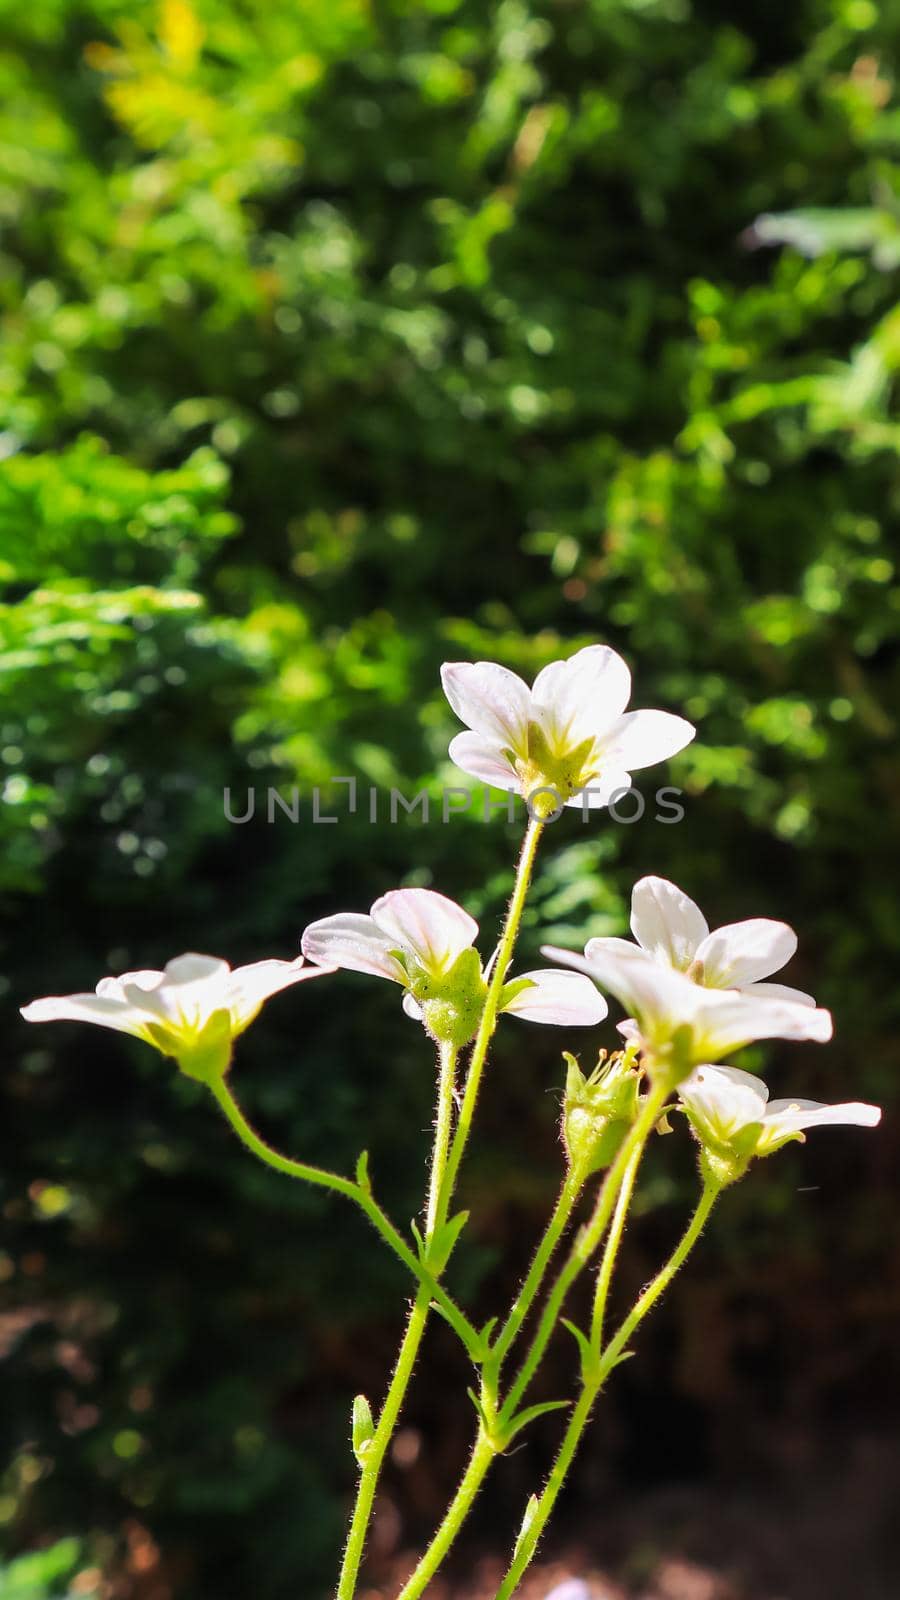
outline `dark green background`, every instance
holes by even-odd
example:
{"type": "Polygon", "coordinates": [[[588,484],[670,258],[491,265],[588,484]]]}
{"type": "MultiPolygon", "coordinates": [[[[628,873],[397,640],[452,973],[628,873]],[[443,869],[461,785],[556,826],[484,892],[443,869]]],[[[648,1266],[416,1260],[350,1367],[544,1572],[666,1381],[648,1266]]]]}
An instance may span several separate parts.
{"type": "MultiPolygon", "coordinates": [[[[835,1011],[835,1044],[758,1050],[777,1093],[881,1100],[890,1109],[879,1134],[828,1134],[786,1153],[729,1196],[695,1263],[617,1381],[582,1458],[549,1552],[575,1537],[639,1592],[662,1551],[691,1553],[730,1573],[740,1600],[892,1600],[900,1566],[887,1489],[897,1469],[897,1068],[898,653],[896,372],[900,357],[896,0],[713,5],[712,0],[429,0],[197,0],[4,3],[0,130],[2,476],[0,480],[2,881],[8,1014],[3,1100],[3,1531],[9,1559],[69,1535],[81,1542],[0,1578],[0,1595],[109,1594],[129,1600],[322,1600],[354,1476],[347,1438],[353,1392],[382,1393],[407,1286],[353,1212],[255,1169],[196,1091],[146,1050],[98,1030],[26,1028],[15,1006],[196,947],[239,960],[294,955],[304,922],[406,882],[433,883],[481,915],[489,949],[509,886],[517,832],[502,823],[309,826],[309,791],[335,773],[408,792],[454,780],[445,749],[455,723],[437,688],[441,660],[488,656],[525,673],[596,638],[622,649],[635,670],[636,702],[686,712],[699,739],[666,773],[686,791],[681,825],[560,822],[545,853],[522,948],[623,929],[630,882],[646,870],[671,875],[718,921],[762,913],[791,919],[803,935],[793,977],[835,1011]],[[222,788],[301,787],[305,821],[227,825],[222,788]]],[[[384,1201],[401,1221],[416,1209],[433,1094],[429,1056],[386,985],[343,976],[275,1000],[240,1048],[234,1084],[252,1116],[285,1150],[346,1169],[366,1144],[384,1201]]],[[[501,1033],[463,1191],[477,1218],[452,1273],[461,1298],[487,1315],[516,1282],[561,1172],[555,1129],[562,1037],[512,1022],[501,1033]]],[[[463,1458],[471,1421],[452,1337],[437,1329],[408,1414],[423,1443],[414,1469],[391,1468],[371,1580],[428,1533],[463,1458]]],[[[654,1150],[624,1263],[622,1294],[645,1279],[677,1230],[694,1186],[686,1141],[654,1150]]],[[[458,1567],[506,1547],[559,1430],[551,1417],[495,1476],[458,1567]]],[[[566,1393],[574,1352],[562,1344],[546,1392],[566,1393]]]]}

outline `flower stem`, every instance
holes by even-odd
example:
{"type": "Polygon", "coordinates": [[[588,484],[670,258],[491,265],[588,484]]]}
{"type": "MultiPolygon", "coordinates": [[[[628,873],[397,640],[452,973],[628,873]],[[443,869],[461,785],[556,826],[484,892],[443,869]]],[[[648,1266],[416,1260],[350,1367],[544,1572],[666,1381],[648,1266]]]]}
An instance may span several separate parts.
{"type": "Polygon", "coordinates": [[[444,1196],[444,1176],[446,1169],[452,1131],[457,1053],[452,1046],[442,1042],[440,1046],[440,1073],[434,1144],[426,1212],[426,1240],[430,1240],[445,1217],[450,1195],[444,1196]]]}
{"type": "Polygon", "coordinates": [[[583,1186],[581,1176],[569,1171],[524,1283],[500,1331],[493,1342],[489,1357],[485,1364],[485,1374],[499,1377],[500,1369],[538,1293],[558,1243],[568,1224],[574,1207],[583,1186]]]}
{"type": "Polygon", "coordinates": [[[500,998],[514,948],[531,879],[537,850],[544,824],[539,818],[532,818],[527,826],[517,867],[515,883],[493,969],[477,1034],[473,1045],[459,1117],[449,1156],[445,1178],[448,1197],[452,1195],[461,1161],[469,1138],[488,1048],[496,1025],[500,998]]]}
{"type": "MultiPolygon", "coordinates": [[[[497,1415],[500,1426],[513,1418],[555,1328],[568,1288],[598,1248],[622,1185],[636,1172],[643,1150],[669,1092],[667,1086],[652,1087],[646,1098],[641,1111],[606,1176],[591,1218],[578,1237],[557,1280],[523,1367],[497,1415]]],[[[398,1600],[416,1600],[443,1560],[459,1530],[497,1453],[481,1428],[470,1461],[444,1519],[398,1600]]],[[[564,1188],[525,1285],[534,1297],[552,1254],[553,1247],[565,1224],[561,1216],[573,1204],[564,1188]],[[540,1260],[540,1277],[534,1270],[540,1260]]],[[[490,1376],[490,1362],[502,1342],[504,1356],[513,1340],[506,1333],[525,1292],[524,1287],[485,1364],[486,1374],[490,1376]]],[[[517,1319],[514,1338],[522,1319],[517,1319]]]]}
{"type": "MultiPolygon", "coordinates": [[[[430,1285],[422,1284],[412,1305],[389,1387],[375,1429],[364,1456],[337,1589],[337,1600],[353,1600],[382,1466],[405,1398],[426,1326],[433,1294],[430,1285]]],[[[426,1213],[425,1244],[429,1245],[446,1219],[450,1191],[444,1182],[452,1123],[457,1052],[452,1046],[443,1043],[440,1047],[440,1067],[438,1101],[426,1213]]]]}
{"type": "Polygon", "coordinates": [[[638,1145],[626,1168],[602,1257],[595,1290],[590,1335],[590,1348],[599,1354],[602,1344],[605,1311],[614,1270],[632,1197],[642,1150],[638,1145]]]}
{"type": "Polygon", "coordinates": [[[611,1216],[619,1190],[633,1155],[642,1151],[656,1123],[669,1092],[665,1084],[654,1084],[646,1096],[639,1114],[606,1175],[590,1218],[578,1234],[549,1296],[525,1359],[504,1404],[504,1413],[514,1414],[540,1363],[557,1324],[562,1306],[571,1286],[598,1249],[611,1216]]]}
{"type": "Polygon", "coordinates": [[[210,1089],[230,1124],[244,1145],[266,1165],[281,1174],[327,1188],[350,1199],[358,1205],[397,1257],[427,1290],[465,1346],[472,1353],[481,1343],[478,1331],[428,1270],[389,1219],[367,1187],[324,1169],[293,1160],[280,1154],[251,1127],[223,1078],[210,1082],[210,1089]]]}
{"type": "Polygon", "coordinates": [[[470,1511],[476,1495],[495,1455],[494,1448],[480,1428],[466,1471],[444,1518],[425,1554],[398,1596],[396,1600],[418,1600],[440,1566],[455,1540],[470,1511]]]}
{"type": "MultiPolygon", "coordinates": [[[[706,1183],[686,1231],[674,1252],[641,1295],[600,1358],[590,1378],[584,1383],[581,1396],[571,1415],[558,1455],[530,1522],[526,1539],[521,1541],[505,1577],[493,1600],[510,1600],[533,1558],[541,1534],[551,1514],[575,1455],[598,1395],[607,1377],[622,1355],[631,1336],[670,1283],[697,1241],[719,1192],[718,1185],[706,1183]]],[[[603,1303],[620,1241],[628,1203],[621,1208],[621,1224],[616,1235],[615,1224],[611,1231],[604,1262],[610,1261],[603,1303]]],[[[597,1320],[602,1327],[602,1306],[597,1320]]],[[[625,1196],[627,1177],[620,1193],[625,1196]]]]}

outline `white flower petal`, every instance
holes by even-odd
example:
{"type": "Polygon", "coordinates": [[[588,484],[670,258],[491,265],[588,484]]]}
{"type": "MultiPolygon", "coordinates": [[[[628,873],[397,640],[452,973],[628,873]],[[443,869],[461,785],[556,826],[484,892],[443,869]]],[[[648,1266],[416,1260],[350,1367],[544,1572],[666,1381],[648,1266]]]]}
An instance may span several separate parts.
{"type": "Polygon", "coordinates": [[[273,995],[292,985],[310,978],[326,975],[338,969],[315,965],[307,965],[302,956],[291,962],[275,959],[262,960],[236,969],[231,975],[228,987],[229,1005],[233,1028],[236,1033],[242,1032],[256,1016],[264,1002],[273,995]]]}
{"type": "Polygon", "coordinates": [[[531,703],[530,691],[522,679],[505,667],[491,662],[472,663],[445,663],[441,669],[442,684],[449,703],[461,721],[474,731],[503,747],[525,751],[531,703]]]}
{"type": "Polygon", "coordinates": [[[629,940],[614,936],[606,936],[590,939],[585,947],[585,957],[587,961],[592,962],[608,956],[615,958],[621,956],[626,962],[634,956],[647,956],[650,952],[645,952],[629,940]]]}
{"type": "Polygon", "coordinates": [[[408,950],[429,970],[446,971],[463,951],[473,944],[478,934],[478,923],[454,901],[434,891],[418,888],[391,891],[378,900],[371,907],[371,916],[377,927],[395,946],[408,950]]]}
{"type": "Polygon", "coordinates": [[[758,917],[725,926],[707,935],[695,952],[696,960],[702,964],[702,982],[710,987],[729,988],[752,984],[781,969],[797,950],[797,935],[786,923],[758,917]]]}
{"type": "Polygon", "coordinates": [[[118,999],[125,1004],[124,985],[140,989],[153,989],[166,980],[163,971],[152,969],[141,969],[115,977],[106,977],[100,980],[96,987],[97,995],[118,999]]]}
{"type": "Polygon", "coordinates": [[[221,980],[227,977],[230,971],[229,963],[222,959],[195,953],[188,953],[171,960],[166,964],[163,975],[166,982],[180,986],[221,980]]]}
{"type": "Polygon", "coordinates": [[[601,734],[620,718],[628,703],[631,692],[631,674],[624,660],[611,647],[596,645],[583,648],[566,660],[552,663],[537,674],[532,691],[532,698],[543,729],[554,743],[576,746],[586,738],[601,734]]]}
{"type": "Polygon", "coordinates": [[[745,1090],[753,1093],[766,1106],[769,1102],[769,1088],[759,1076],[738,1068],[720,1063],[715,1065],[707,1063],[699,1066],[695,1071],[694,1077],[697,1073],[714,1074],[724,1088],[730,1087],[737,1091],[745,1090]]]}
{"type": "Polygon", "coordinates": [[[594,1026],[607,1015],[608,1007],[589,977],[576,973],[568,973],[553,969],[542,969],[516,975],[529,981],[534,986],[520,993],[503,1010],[530,1021],[546,1024],[580,1026],[594,1026]]]}
{"type": "Polygon", "coordinates": [[[167,962],[160,983],[149,987],[120,979],[126,1002],[143,1009],[165,1025],[192,1031],[202,1028],[215,1011],[228,1009],[229,964],[224,960],[194,953],[189,953],[167,962]]]}
{"type": "Polygon", "coordinates": [[[57,1020],[89,1022],[141,1037],[145,1036],[146,1026],[154,1020],[145,1012],[111,996],[92,993],[79,993],[63,997],[48,997],[36,1000],[21,1008],[21,1014],[28,1022],[48,1022],[57,1020]]]}
{"type": "Polygon", "coordinates": [[[588,975],[616,996],[629,1012],[634,1012],[642,1024],[655,1014],[664,1020],[670,1009],[682,998],[680,985],[684,984],[691,992],[697,992],[694,985],[661,967],[645,951],[623,939],[601,938],[589,941],[583,956],[551,946],[542,947],[542,953],[588,975]]]}
{"type": "Polygon", "coordinates": [[[761,998],[786,1001],[790,1003],[815,1008],[816,1004],[814,997],[793,987],[776,983],[762,982],[756,982],[748,986],[738,985],[739,993],[748,993],[757,998],[761,998]]]}
{"type": "Polygon", "coordinates": [[[632,894],[630,925],[635,938],[640,946],[655,957],[680,970],[685,970],[693,959],[699,944],[709,934],[708,924],[695,902],[673,883],[658,876],[646,876],[635,884],[632,894]]]}
{"type": "Polygon", "coordinates": [[[696,729],[690,722],[676,715],[659,710],[640,710],[624,714],[610,729],[603,740],[602,749],[604,758],[630,770],[640,769],[668,759],[683,749],[695,737],[696,729]]]}
{"type": "Polygon", "coordinates": [[[415,1020],[422,1021],[424,1014],[423,1008],[415,998],[408,991],[404,993],[402,1000],[402,1008],[406,1015],[415,1020]]]}
{"type": "Polygon", "coordinates": [[[448,751],[449,757],[460,769],[481,782],[506,790],[521,791],[520,780],[503,754],[499,742],[491,742],[478,733],[464,732],[452,738],[448,751]]]}
{"type": "Polygon", "coordinates": [[[707,1064],[696,1067],[691,1075],[679,1088],[680,1097],[693,1116],[701,1133],[707,1133],[722,1142],[726,1142],[748,1125],[762,1121],[766,1113],[768,1089],[765,1083],[755,1075],[730,1067],[707,1064]]]}
{"type": "Polygon", "coordinates": [[[827,1010],[794,1003],[757,997],[754,986],[744,992],[705,989],[691,985],[702,999],[693,1020],[695,1035],[705,1043],[710,1059],[757,1040],[771,1038],[825,1042],[831,1039],[833,1031],[832,1016],[827,1010]]]}
{"type": "Polygon", "coordinates": [[[808,1128],[826,1125],[845,1125],[874,1127],[880,1122],[882,1113],[879,1107],[865,1103],[847,1103],[828,1105],[808,1100],[786,1098],[770,1102],[765,1120],[766,1130],[770,1137],[774,1129],[779,1134],[803,1131],[808,1128]]]}
{"type": "Polygon", "coordinates": [[[401,965],[391,953],[397,942],[389,938],[378,928],[370,915],[348,912],[333,915],[310,924],[302,934],[301,949],[306,959],[318,966],[331,970],[338,968],[366,973],[401,983],[406,983],[406,975],[401,965]]]}

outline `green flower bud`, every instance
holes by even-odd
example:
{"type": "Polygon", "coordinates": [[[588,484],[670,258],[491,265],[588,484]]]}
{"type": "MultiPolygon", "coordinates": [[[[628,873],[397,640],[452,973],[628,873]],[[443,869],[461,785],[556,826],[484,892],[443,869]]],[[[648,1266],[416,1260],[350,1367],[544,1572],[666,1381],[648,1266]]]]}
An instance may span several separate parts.
{"type": "Polygon", "coordinates": [[[639,1076],[633,1065],[632,1053],[625,1051],[608,1056],[603,1051],[593,1072],[586,1078],[574,1057],[566,1052],[567,1079],[562,1122],[563,1140],[570,1168],[586,1178],[611,1164],[637,1115],[639,1076]]]}

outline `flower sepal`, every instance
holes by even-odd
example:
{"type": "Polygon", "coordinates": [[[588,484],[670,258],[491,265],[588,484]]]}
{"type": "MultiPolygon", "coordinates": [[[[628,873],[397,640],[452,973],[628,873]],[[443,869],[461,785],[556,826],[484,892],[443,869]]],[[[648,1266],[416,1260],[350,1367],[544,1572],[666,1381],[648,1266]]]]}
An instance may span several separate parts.
{"type": "Polygon", "coordinates": [[[651,1078],[660,1083],[665,1083],[672,1091],[690,1076],[696,1063],[696,1047],[692,1028],[689,1024],[683,1023],[674,1026],[667,1038],[664,1033],[652,1049],[645,1049],[642,1056],[643,1064],[651,1078]]]}
{"type": "Polygon", "coordinates": [[[537,987],[533,978],[523,976],[506,982],[501,990],[498,1005],[498,1012],[502,1012],[512,1005],[514,1001],[527,992],[537,987]]]}
{"type": "Polygon", "coordinates": [[[717,1150],[710,1146],[704,1145],[701,1149],[699,1164],[702,1181],[706,1184],[719,1189],[731,1186],[745,1175],[752,1158],[752,1153],[740,1159],[736,1153],[730,1153],[724,1150],[717,1150]]]}
{"type": "Polygon", "coordinates": [[[584,1075],[575,1057],[566,1051],[567,1075],[562,1122],[562,1134],[570,1171],[583,1181],[612,1163],[637,1115],[639,1100],[639,1073],[634,1069],[632,1052],[624,1051],[609,1057],[603,1051],[595,1068],[588,1076],[584,1075]]]}
{"type": "Polygon", "coordinates": [[[222,1079],[229,1069],[232,1052],[232,1027],[230,1013],[225,1009],[215,1011],[199,1032],[193,1036],[185,1035],[173,1042],[172,1036],[160,1040],[159,1047],[164,1053],[173,1055],[181,1072],[197,1081],[209,1085],[222,1079]]]}
{"type": "Polygon", "coordinates": [[[441,973],[410,963],[408,993],[420,1009],[426,1030],[437,1041],[461,1049],[474,1038],[480,1022],[487,993],[487,988],[478,952],[471,945],[462,951],[446,973],[441,973]]]}
{"type": "Polygon", "coordinates": [[[543,730],[538,723],[531,721],[527,731],[527,756],[518,759],[511,751],[512,763],[522,785],[523,793],[537,816],[544,819],[579,793],[590,781],[593,772],[590,763],[596,741],[591,736],[561,753],[555,753],[543,730]]]}

